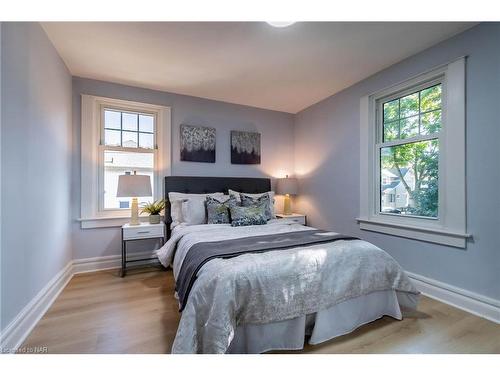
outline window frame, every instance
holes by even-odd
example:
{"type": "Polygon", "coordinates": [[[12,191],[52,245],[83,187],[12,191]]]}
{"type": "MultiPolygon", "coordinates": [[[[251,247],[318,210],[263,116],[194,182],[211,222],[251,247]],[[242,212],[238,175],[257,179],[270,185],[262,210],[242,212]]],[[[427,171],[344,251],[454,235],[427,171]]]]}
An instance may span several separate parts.
{"type": "Polygon", "coordinates": [[[79,220],[82,228],[114,227],[124,225],[130,219],[130,209],[104,209],[104,202],[104,150],[112,150],[154,153],[154,199],[161,199],[163,192],[162,182],[164,177],[170,174],[171,162],[171,112],[170,107],[82,94],[81,121],[81,216],[79,220]],[[146,149],[108,146],[104,146],[104,108],[118,111],[149,114],[155,116],[154,143],[153,149],[146,149]]]}
{"type": "MultiPolygon", "coordinates": [[[[466,232],[465,159],[465,56],[452,62],[433,69],[407,80],[372,94],[362,97],[360,101],[360,215],[357,219],[361,229],[457,247],[466,247],[467,239],[472,236],[466,232]],[[380,144],[387,146],[401,144],[400,140],[383,143],[383,113],[380,109],[380,105],[392,99],[396,99],[431,86],[436,82],[442,83],[441,128],[439,135],[439,170],[438,217],[434,218],[386,213],[380,213],[380,144]]],[[[410,139],[415,140],[435,139],[435,135],[419,135],[410,139]]]]}

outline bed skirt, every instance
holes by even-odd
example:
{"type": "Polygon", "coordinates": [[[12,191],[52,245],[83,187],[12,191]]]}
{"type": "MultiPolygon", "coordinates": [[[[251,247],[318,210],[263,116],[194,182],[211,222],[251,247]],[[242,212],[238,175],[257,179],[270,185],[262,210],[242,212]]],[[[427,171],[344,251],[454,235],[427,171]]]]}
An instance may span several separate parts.
{"type": "Polygon", "coordinates": [[[283,321],[264,324],[249,324],[238,326],[227,353],[261,353],[272,350],[298,350],[303,349],[306,337],[309,344],[313,345],[321,343],[336,337],[350,333],[360,326],[378,319],[385,315],[401,320],[402,316],[401,308],[412,310],[416,309],[418,301],[418,295],[390,290],[374,292],[367,295],[347,300],[332,307],[313,314],[304,315],[296,318],[283,321]]]}

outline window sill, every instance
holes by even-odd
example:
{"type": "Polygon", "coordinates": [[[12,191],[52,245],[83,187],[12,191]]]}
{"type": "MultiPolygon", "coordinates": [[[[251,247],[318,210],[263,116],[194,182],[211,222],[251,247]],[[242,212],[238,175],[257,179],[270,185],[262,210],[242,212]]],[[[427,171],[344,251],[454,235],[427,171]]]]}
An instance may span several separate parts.
{"type": "Polygon", "coordinates": [[[454,232],[447,230],[437,229],[425,227],[417,227],[371,219],[366,219],[356,218],[362,230],[372,231],[407,238],[461,248],[466,248],[467,239],[472,238],[472,234],[454,232]]]}
{"type": "MultiPolygon", "coordinates": [[[[79,221],[81,225],[81,229],[103,228],[120,227],[129,222],[130,222],[130,215],[126,216],[120,216],[98,217],[94,217],[78,218],[77,221],[79,221]]],[[[144,215],[139,217],[140,221],[148,221],[148,215],[144,215]]]]}

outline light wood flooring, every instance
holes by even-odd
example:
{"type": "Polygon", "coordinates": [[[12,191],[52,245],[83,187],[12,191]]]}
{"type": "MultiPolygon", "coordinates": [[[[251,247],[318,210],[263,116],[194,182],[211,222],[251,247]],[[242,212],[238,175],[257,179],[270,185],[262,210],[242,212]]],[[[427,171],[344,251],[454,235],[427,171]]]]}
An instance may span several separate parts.
{"type": "MultiPolygon", "coordinates": [[[[174,289],[172,272],[150,267],[130,271],[125,278],[119,278],[117,270],[102,271],[74,276],[52,306],[34,329],[23,345],[27,347],[47,347],[48,353],[169,353],[173,342],[180,317],[176,300],[173,296],[174,289]]],[[[361,327],[352,333],[315,346],[306,345],[304,350],[292,353],[500,353],[500,325],[478,317],[426,297],[422,297],[418,311],[401,321],[386,317],[361,327]]]]}

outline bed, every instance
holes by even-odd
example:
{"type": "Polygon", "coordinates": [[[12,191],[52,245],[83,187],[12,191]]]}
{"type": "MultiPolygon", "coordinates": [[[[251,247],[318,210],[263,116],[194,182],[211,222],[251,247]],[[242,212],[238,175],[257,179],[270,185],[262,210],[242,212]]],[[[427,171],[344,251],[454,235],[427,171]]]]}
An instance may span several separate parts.
{"type": "Polygon", "coordinates": [[[303,348],[305,340],[314,345],[348,333],[385,315],[402,320],[402,311],[416,309],[419,294],[403,270],[390,255],[368,242],[333,232],[319,230],[284,219],[272,219],[267,224],[238,227],[224,224],[178,225],[171,231],[171,206],[168,198],[170,192],[199,194],[234,191],[257,194],[271,191],[270,179],[265,178],[188,177],[170,176],[165,178],[166,219],[168,240],[157,253],[160,263],[172,267],[177,287],[181,317],[171,353],[261,353],[272,350],[294,350],[303,348]],[[186,276],[193,260],[205,253],[210,254],[191,267],[191,276],[186,276]],[[215,247],[220,254],[231,253],[230,257],[210,253],[215,247]]]}

